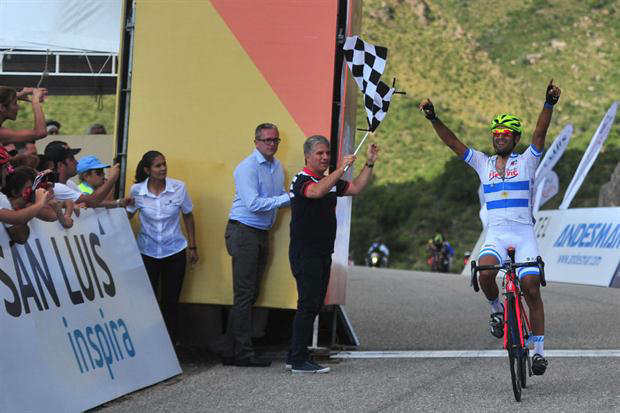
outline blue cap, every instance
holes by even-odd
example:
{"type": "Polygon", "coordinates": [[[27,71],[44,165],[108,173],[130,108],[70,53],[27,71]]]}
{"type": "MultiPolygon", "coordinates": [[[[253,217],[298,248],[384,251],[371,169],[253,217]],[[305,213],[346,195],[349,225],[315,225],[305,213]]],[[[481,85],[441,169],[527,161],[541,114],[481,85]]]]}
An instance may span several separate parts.
{"type": "Polygon", "coordinates": [[[90,170],[108,168],[110,167],[110,165],[104,164],[96,157],[92,155],[90,155],[81,158],[78,162],[77,167],[77,173],[80,174],[86,172],[90,170]]]}

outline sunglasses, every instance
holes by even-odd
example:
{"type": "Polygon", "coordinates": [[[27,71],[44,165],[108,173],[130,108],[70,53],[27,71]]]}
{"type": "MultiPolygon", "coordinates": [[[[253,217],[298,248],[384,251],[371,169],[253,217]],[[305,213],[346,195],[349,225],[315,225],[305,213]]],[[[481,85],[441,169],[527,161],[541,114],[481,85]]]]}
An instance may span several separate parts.
{"type": "Polygon", "coordinates": [[[513,135],[513,131],[509,129],[496,129],[492,131],[492,135],[494,138],[498,137],[512,137],[513,135]]]}

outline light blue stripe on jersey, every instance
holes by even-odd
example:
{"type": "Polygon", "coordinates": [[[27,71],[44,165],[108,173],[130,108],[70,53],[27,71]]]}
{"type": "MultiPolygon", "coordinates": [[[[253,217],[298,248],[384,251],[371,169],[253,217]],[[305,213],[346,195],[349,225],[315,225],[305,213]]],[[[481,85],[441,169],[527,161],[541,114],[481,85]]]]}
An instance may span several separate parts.
{"type": "Polygon", "coordinates": [[[486,203],[487,209],[488,210],[503,208],[520,207],[529,207],[529,199],[502,199],[500,200],[490,201],[486,203]]]}
{"type": "Polygon", "coordinates": [[[540,272],[538,267],[522,267],[517,269],[517,273],[519,280],[521,280],[526,276],[530,275],[534,275],[539,276],[540,272]]]}
{"type": "Polygon", "coordinates": [[[469,148],[467,148],[464,154],[462,159],[467,163],[469,163],[470,162],[472,157],[473,157],[473,151],[469,148]]]}
{"type": "Polygon", "coordinates": [[[498,252],[490,248],[485,248],[480,251],[478,258],[479,259],[483,256],[487,255],[491,255],[495,257],[497,259],[498,263],[502,261],[501,257],[498,252]]]}
{"type": "Polygon", "coordinates": [[[494,184],[483,184],[484,193],[490,193],[507,190],[529,190],[529,180],[524,180],[526,181],[506,182],[494,184]]]}
{"type": "Polygon", "coordinates": [[[537,157],[540,157],[542,155],[542,151],[539,151],[532,143],[530,146],[530,149],[533,155],[537,157]]]}

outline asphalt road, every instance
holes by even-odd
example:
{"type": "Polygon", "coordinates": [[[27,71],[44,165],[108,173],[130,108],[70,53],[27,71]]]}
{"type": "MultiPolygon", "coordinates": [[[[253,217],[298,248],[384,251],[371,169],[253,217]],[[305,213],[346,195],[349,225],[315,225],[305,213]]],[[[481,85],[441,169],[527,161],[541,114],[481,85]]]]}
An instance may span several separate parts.
{"type": "MultiPolygon", "coordinates": [[[[207,361],[183,366],[185,372],[182,376],[134,393],[96,410],[104,412],[253,412],[342,411],[369,412],[390,411],[493,412],[518,408],[523,411],[568,412],[620,412],[620,357],[554,357],[548,353],[549,367],[544,377],[531,377],[521,403],[515,402],[512,394],[507,358],[501,357],[335,359],[329,364],[333,371],[324,375],[293,375],[283,369],[284,352],[273,353],[274,365],[265,369],[226,367],[207,361]]],[[[418,351],[469,350],[498,350],[502,343],[487,332],[488,306],[481,293],[474,294],[464,276],[352,267],[349,278],[347,311],[361,343],[359,351],[411,351],[413,356],[418,351]]],[[[620,290],[616,289],[550,283],[542,291],[546,314],[545,350],[620,350],[620,290]]]]}

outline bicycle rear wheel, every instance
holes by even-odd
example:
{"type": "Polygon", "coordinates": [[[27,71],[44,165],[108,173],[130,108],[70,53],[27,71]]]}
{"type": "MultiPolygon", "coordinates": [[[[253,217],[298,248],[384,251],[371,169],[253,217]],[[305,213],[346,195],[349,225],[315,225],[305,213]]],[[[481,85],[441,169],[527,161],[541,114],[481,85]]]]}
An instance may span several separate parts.
{"type": "Polygon", "coordinates": [[[521,360],[525,358],[520,356],[519,345],[519,333],[515,309],[515,302],[514,297],[510,297],[506,300],[508,317],[507,324],[507,347],[513,392],[517,402],[521,401],[522,386],[521,382],[522,374],[522,367],[521,360]]]}

